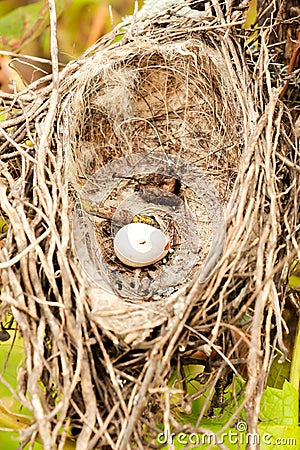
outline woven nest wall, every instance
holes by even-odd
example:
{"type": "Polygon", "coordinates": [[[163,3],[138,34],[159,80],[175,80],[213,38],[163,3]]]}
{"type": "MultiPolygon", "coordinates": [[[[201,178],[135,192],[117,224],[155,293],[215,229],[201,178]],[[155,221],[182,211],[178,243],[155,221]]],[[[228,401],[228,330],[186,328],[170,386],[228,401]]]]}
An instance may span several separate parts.
{"type": "MultiPolygon", "coordinates": [[[[184,366],[195,363],[204,367],[198,396],[209,391],[215,394],[208,410],[207,400],[199,416],[212,415],[221,402],[216,393],[222,393],[233,377],[246,379],[244,403],[250,433],[257,429],[259,404],[275,345],[285,354],[281,310],[288,295],[287,282],[289,264],[299,251],[296,234],[299,193],[299,157],[292,117],[279,99],[281,80],[273,78],[269,70],[268,33],[262,32],[260,49],[255,60],[246,61],[242,37],[243,10],[228,7],[225,24],[223,8],[216,1],[207,14],[193,10],[180,14],[180,8],[146,17],[138,14],[123,23],[80,58],[71,63],[44,88],[39,89],[39,82],[14,96],[2,94],[7,117],[1,127],[1,208],[9,224],[1,254],[1,308],[3,321],[11,311],[24,340],[25,361],[19,372],[18,398],[34,415],[32,426],[21,431],[23,442],[33,441],[38,434],[46,450],[72,444],[72,439],[66,437],[70,429],[77,449],[145,447],[155,443],[158,423],[163,423],[166,430],[181,430],[180,415],[188,412],[193,398],[187,394],[184,366]],[[164,260],[144,269],[130,269],[119,262],[113,251],[113,233],[134,219],[151,221],[169,232],[172,250],[164,260]],[[175,367],[178,372],[172,385],[169,381],[175,367]]],[[[231,417],[231,423],[239,418],[241,408],[231,417]]]]}

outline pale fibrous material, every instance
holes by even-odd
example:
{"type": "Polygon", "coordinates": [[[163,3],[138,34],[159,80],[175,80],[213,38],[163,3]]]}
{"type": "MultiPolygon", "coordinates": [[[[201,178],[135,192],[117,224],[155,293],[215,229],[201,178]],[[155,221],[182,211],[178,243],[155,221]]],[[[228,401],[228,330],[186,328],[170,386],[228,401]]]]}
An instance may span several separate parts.
{"type": "Polygon", "coordinates": [[[172,14],[188,18],[196,19],[202,16],[207,16],[209,13],[210,7],[209,3],[203,5],[203,11],[199,11],[192,8],[193,4],[192,1],[188,3],[184,0],[145,0],[142,8],[137,14],[137,19],[145,19],[148,17],[152,17],[156,15],[162,14],[162,15],[168,11],[172,14]]]}
{"type": "Polygon", "coordinates": [[[169,249],[169,241],[166,235],[160,230],[150,225],[142,223],[130,223],[121,228],[116,235],[114,239],[114,249],[117,256],[121,262],[131,267],[144,267],[155,263],[163,258],[167,253],[169,249]]]}

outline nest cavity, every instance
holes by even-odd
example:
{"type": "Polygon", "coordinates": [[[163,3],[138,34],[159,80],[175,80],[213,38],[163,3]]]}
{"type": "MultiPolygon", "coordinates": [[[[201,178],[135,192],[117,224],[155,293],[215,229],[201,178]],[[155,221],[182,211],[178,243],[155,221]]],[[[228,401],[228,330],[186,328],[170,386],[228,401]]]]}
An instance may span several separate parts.
{"type": "MultiPolygon", "coordinates": [[[[202,269],[208,255],[215,255],[207,274],[211,272],[223,247],[221,240],[213,245],[213,233],[222,234],[222,224],[212,226],[212,219],[207,212],[209,184],[215,191],[215,201],[224,207],[228,203],[237,172],[238,162],[243,150],[244,118],[236,87],[232,83],[230,70],[220,48],[211,40],[197,39],[192,35],[187,34],[179,40],[164,42],[150,41],[140,35],[124,43],[116,43],[93,54],[85,60],[80,69],[66,79],[63,94],[63,116],[69,127],[65,144],[69,165],[69,179],[82,204],[75,209],[75,242],[81,261],[89,261],[87,271],[95,282],[102,266],[92,261],[99,245],[109,270],[103,273],[117,297],[100,295],[96,301],[93,293],[92,309],[102,325],[118,334],[127,335],[127,342],[133,339],[135,327],[142,339],[157,325],[166,320],[173,311],[169,309],[178,300],[178,292],[202,269]],[[160,221],[163,229],[171,230],[171,247],[183,252],[183,233],[187,236],[189,251],[182,253],[172,267],[172,257],[141,274],[119,265],[114,256],[110,226],[116,208],[130,196],[134,196],[137,191],[148,191],[158,187],[162,193],[176,194],[193,214],[181,233],[171,211],[162,210],[150,199],[125,218],[120,226],[129,222],[141,211],[160,221]],[[190,164],[190,179],[194,168],[199,170],[194,175],[194,182],[201,186],[196,192],[189,186],[180,161],[190,164]],[[149,302],[137,305],[119,300],[119,296],[128,299],[138,297],[149,302]],[[173,174],[162,166],[175,156],[173,174]],[[193,266],[182,275],[182,267],[189,264],[190,257],[195,259],[193,266]],[[115,165],[109,166],[115,160],[121,161],[120,174],[115,165]],[[127,320],[119,315],[120,307],[127,315],[127,320]],[[144,155],[153,155],[147,166],[144,155]],[[93,228],[88,225],[92,214],[93,228]],[[154,159],[162,161],[161,167],[154,159]],[[154,289],[157,282],[161,289],[154,289]],[[98,239],[91,237],[95,232],[98,239]],[[106,318],[101,317],[104,309],[106,318]],[[193,231],[194,222],[198,228],[193,231]],[[164,302],[158,302],[163,296],[164,302]]],[[[130,197],[135,206],[138,198],[130,197]]]]}

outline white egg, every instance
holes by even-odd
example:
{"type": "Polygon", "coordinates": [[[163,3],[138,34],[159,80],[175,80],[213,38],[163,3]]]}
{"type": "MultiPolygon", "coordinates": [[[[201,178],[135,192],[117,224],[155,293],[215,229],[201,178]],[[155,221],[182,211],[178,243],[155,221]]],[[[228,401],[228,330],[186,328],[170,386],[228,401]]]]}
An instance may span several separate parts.
{"type": "Polygon", "coordinates": [[[130,223],[121,228],[117,233],[114,239],[114,250],[116,255],[121,262],[132,267],[142,267],[150,265],[162,259],[168,252],[170,245],[168,238],[162,231],[150,225],[142,223],[130,223]]]}

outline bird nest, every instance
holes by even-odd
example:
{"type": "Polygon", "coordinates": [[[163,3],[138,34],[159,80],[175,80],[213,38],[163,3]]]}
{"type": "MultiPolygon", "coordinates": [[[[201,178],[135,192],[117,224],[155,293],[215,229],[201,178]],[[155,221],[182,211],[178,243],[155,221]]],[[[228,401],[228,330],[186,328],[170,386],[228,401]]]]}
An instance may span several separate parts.
{"type": "MultiPolygon", "coordinates": [[[[242,10],[227,10],[227,23],[216,1],[209,14],[192,10],[192,15],[180,13],[180,8],[146,17],[138,14],[127,20],[59,74],[55,72],[49,86],[40,89],[37,82],[14,96],[2,94],[2,103],[6,116],[1,128],[1,207],[9,225],[1,251],[2,316],[12,313],[24,342],[26,360],[19,372],[18,399],[34,414],[35,422],[20,433],[23,441],[32,441],[38,434],[46,450],[71,444],[70,429],[78,448],[125,448],[129,445],[143,447],[155,442],[158,423],[164,423],[165,430],[180,429],[180,416],[188,411],[192,397],[187,394],[185,366],[192,364],[203,367],[198,395],[223,391],[233,377],[246,379],[244,403],[231,418],[231,422],[239,418],[241,408],[245,405],[249,429],[256,430],[258,415],[253,412],[260,399],[275,344],[284,353],[281,308],[285,298],[289,263],[296,254],[297,156],[292,120],[271,83],[267,47],[264,39],[256,63],[246,61],[241,36],[242,10]],[[113,240],[118,229],[132,222],[149,223],[169,234],[170,250],[164,259],[143,268],[131,268],[121,263],[114,253],[113,240]]],[[[205,403],[199,417],[212,414],[221,405],[216,396],[205,403]]]]}

